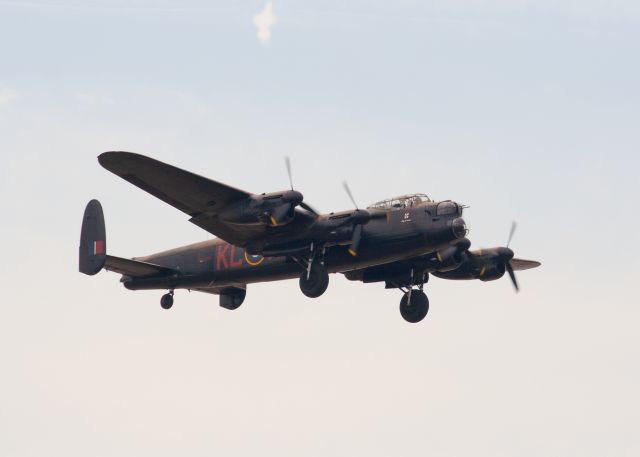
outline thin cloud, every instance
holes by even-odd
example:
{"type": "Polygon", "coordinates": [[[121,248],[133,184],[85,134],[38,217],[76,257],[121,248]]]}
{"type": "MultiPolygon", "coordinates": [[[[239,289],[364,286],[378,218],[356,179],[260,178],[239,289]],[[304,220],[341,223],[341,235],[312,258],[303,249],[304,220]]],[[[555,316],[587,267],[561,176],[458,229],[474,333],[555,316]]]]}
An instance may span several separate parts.
{"type": "Polygon", "coordinates": [[[262,43],[266,43],[270,40],[271,36],[271,29],[277,21],[277,17],[273,14],[272,9],[272,2],[268,2],[262,10],[258,14],[253,17],[253,23],[257,28],[257,37],[262,43]]]}
{"type": "Polygon", "coordinates": [[[18,93],[15,90],[8,87],[4,87],[0,86],[0,105],[8,104],[9,103],[18,97],[18,93]]]}

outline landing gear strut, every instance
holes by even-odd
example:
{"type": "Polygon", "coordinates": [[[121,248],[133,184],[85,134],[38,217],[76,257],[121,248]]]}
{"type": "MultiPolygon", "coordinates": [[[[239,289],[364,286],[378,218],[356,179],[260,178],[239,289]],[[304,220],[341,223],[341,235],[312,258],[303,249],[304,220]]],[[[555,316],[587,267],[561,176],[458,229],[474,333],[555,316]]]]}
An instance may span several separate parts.
{"type": "Polygon", "coordinates": [[[160,303],[162,308],[166,310],[170,309],[173,305],[174,300],[173,298],[174,292],[172,289],[170,292],[162,296],[160,303]]]}

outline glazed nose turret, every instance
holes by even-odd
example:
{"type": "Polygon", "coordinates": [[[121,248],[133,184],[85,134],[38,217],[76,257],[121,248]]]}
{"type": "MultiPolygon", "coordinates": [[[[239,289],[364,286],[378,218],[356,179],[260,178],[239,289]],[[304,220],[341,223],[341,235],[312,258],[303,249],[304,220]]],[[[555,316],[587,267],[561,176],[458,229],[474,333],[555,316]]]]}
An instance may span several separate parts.
{"type": "Polygon", "coordinates": [[[450,224],[451,230],[454,236],[459,239],[465,237],[468,232],[466,224],[463,218],[455,218],[450,224]]]}

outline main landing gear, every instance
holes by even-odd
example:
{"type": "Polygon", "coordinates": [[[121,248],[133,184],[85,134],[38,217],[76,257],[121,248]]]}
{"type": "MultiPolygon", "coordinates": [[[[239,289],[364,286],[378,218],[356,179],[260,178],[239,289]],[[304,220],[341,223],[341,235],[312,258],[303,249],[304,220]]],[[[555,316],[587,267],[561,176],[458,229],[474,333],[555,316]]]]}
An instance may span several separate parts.
{"type": "Polygon", "coordinates": [[[317,251],[311,243],[309,257],[306,259],[294,258],[295,261],[301,265],[304,269],[300,276],[299,284],[302,292],[305,296],[312,298],[316,298],[322,295],[327,289],[329,282],[329,277],[328,272],[324,264],[324,248],[322,248],[320,259],[316,259],[317,255],[317,251]]]}
{"type": "Polygon", "coordinates": [[[174,298],[173,299],[174,292],[172,289],[170,292],[162,296],[160,303],[162,308],[166,310],[170,309],[173,306],[174,298]]]}
{"type": "Polygon", "coordinates": [[[302,273],[300,277],[299,283],[302,293],[308,297],[313,298],[321,296],[327,289],[329,282],[328,272],[324,266],[319,264],[312,264],[309,270],[302,273]]]}
{"type": "Polygon", "coordinates": [[[407,322],[414,323],[419,322],[425,318],[429,310],[429,301],[427,295],[420,289],[409,289],[403,296],[400,302],[400,312],[402,316],[407,322]]]}
{"type": "Polygon", "coordinates": [[[429,312],[429,301],[427,295],[423,292],[424,285],[428,280],[428,275],[425,271],[417,281],[414,275],[414,271],[412,268],[410,276],[410,280],[408,288],[398,287],[404,294],[400,302],[400,312],[402,317],[409,323],[417,323],[423,320],[429,312]],[[417,288],[413,287],[417,284],[417,288]]]}

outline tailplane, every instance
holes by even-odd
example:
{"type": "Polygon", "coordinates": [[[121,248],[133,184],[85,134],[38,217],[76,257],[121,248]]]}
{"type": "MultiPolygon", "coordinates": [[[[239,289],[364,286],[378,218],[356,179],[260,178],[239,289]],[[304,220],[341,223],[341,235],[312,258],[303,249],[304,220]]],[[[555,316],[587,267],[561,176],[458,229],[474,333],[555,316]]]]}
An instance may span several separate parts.
{"type": "Polygon", "coordinates": [[[104,217],[102,207],[99,201],[94,199],[89,202],[86,207],[83,218],[79,251],[79,272],[89,275],[94,275],[103,269],[106,259],[106,234],[104,217]]]}

